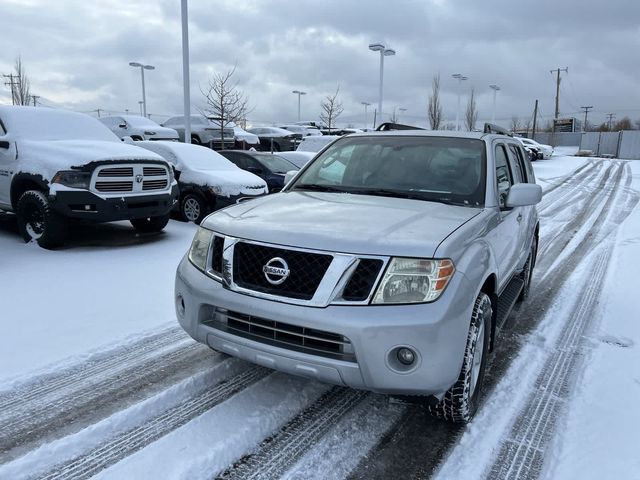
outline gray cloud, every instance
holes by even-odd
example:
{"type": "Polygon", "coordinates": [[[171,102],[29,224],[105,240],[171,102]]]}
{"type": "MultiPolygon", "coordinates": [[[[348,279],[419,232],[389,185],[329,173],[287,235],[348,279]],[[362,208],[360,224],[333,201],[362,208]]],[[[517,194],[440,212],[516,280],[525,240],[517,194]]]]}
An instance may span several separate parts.
{"type": "MultiPolygon", "coordinates": [[[[620,0],[605,3],[592,0],[507,2],[496,0],[441,0],[369,1],[365,2],[328,0],[322,2],[206,0],[190,0],[192,102],[195,108],[204,104],[198,86],[205,86],[211,73],[225,71],[237,65],[236,79],[255,107],[249,120],[266,123],[295,120],[298,105],[291,90],[300,89],[309,92],[301,101],[305,119],[317,119],[321,99],[339,87],[345,108],[342,121],[360,125],[363,119],[362,100],[377,104],[378,78],[378,56],[367,49],[368,42],[381,39],[397,49],[397,56],[386,59],[384,114],[396,107],[408,108],[402,121],[426,124],[426,106],[432,75],[441,74],[446,118],[454,120],[458,86],[450,74],[460,72],[469,76],[463,90],[463,104],[470,87],[476,90],[481,121],[490,118],[492,106],[491,82],[501,85],[496,116],[507,124],[513,115],[530,118],[535,98],[540,100],[542,116],[549,118],[553,115],[555,84],[550,69],[569,66],[569,74],[562,79],[561,113],[579,116],[580,105],[595,105],[590,119],[601,123],[608,112],[640,118],[638,84],[640,66],[634,59],[640,45],[640,3],[620,0]]],[[[87,112],[99,108],[112,111],[137,110],[141,95],[139,71],[128,66],[129,60],[155,64],[156,70],[147,74],[148,110],[159,117],[180,112],[182,104],[180,1],[107,0],[103,2],[30,0],[4,0],[0,6],[0,31],[4,32],[0,72],[9,73],[15,56],[21,55],[32,81],[32,90],[47,103],[87,112]]],[[[7,89],[1,88],[0,102],[10,102],[7,89]]]]}

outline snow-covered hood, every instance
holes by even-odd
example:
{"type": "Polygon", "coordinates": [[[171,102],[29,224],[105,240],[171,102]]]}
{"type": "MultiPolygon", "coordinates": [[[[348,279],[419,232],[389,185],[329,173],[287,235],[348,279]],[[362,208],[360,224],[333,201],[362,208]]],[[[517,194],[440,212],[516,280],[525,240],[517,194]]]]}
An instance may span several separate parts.
{"type": "Polygon", "coordinates": [[[171,128],[159,126],[155,127],[150,126],[148,127],[143,127],[135,126],[130,129],[132,131],[127,133],[128,135],[135,134],[143,135],[151,140],[168,139],[179,139],[178,134],[176,130],[171,128]]]}
{"type": "Polygon", "coordinates": [[[180,174],[180,183],[193,184],[202,187],[215,187],[216,196],[229,197],[240,195],[253,196],[262,195],[268,193],[267,183],[259,177],[251,173],[238,168],[237,170],[223,170],[195,169],[182,170],[180,174]]]}
{"type": "Polygon", "coordinates": [[[118,141],[72,140],[39,141],[31,140],[18,140],[16,144],[22,172],[33,173],[44,176],[48,180],[52,178],[56,172],[76,167],[81,167],[91,162],[103,161],[146,160],[166,162],[163,158],[153,152],[118,141]]]}
{"type": "Polygon", "coordinates": [[[245,142],[252,145],[259,144],[260,140],[258,136],[254,134],[248,132],[238,127],[234,127],[234,134],[237,139],[245,142]]]}
{"type": "Polygon", "coordinates": [[[419,257],[432,257],[440,243],[461,225],[480,213],[481,209],[447,205],[425,201],[349,194],[288,191],[268,196],[222,210],[211,215],[202,224],[205,228],[236,237],[283,245],[355,254],[388,255],[419,257]]]}

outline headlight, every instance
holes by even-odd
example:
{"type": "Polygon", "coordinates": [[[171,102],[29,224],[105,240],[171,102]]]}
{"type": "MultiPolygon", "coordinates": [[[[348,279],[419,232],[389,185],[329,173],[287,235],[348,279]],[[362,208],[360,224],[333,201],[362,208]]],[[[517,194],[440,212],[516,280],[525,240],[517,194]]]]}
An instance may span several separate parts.
{"type": "Polygon", "coordinates": [[[90,172],[72,171],[58,171],[52,179],[52,183],[58,183],[69,187],[76,188],[83,188],[88,189],[90,184],[91,174],[90,172]]]}
{"type": "Polygon", "coordinates": [[[213,232],[203,228],[199,227],[192,242],[189,252],[189,259],[195,267],[204,272],[206,268],[209,249],[213,236],[213,232]]]}
{"type": "Polygon", "coordinates": [[[174,169],[172,165],[170,165],[168,166],[169,176],[169,184],[172,184],[175,178],[175,174],[174,169]]]}
{"type": "Polygon", "coordinates": [[[373,304],[390,304],[423,303],[435,301],[445,289],[455,270],[452,260],[447,259],[435,260],[393,257],[373,298],[373,304]]]}

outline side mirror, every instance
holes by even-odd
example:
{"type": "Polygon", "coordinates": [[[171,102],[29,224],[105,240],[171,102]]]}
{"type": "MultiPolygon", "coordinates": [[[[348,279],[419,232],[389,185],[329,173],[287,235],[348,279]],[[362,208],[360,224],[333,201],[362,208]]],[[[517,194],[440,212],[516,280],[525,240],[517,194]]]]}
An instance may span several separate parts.
{"type": "Polygon", "coordinates": [[[298,171],[296,170],[293,170],[286,172],[284,179],[284,186],[285,186],[297,175],[298,171]]]}
{"type": "Polygon", "coordinates": [[[121,123],[123,124],[119,124],[118,127],[119,128],[123,129],[127,129],[127,124],[125,123],[121,123]]]}
{"type": "Polygon", "coordinates": [[[519,183],[512,186],[509,191],[506,201],[506,207],[510,208],[522,206],[530,206],[538,204],[542,198],[542,189],[540,185],[528,183],[519,183]]]}
{"type": "Polygon", "coordinates": [[[10,142],[6,140],[0,140],[0,149],[9,149],[10,146],[10,142]]]}

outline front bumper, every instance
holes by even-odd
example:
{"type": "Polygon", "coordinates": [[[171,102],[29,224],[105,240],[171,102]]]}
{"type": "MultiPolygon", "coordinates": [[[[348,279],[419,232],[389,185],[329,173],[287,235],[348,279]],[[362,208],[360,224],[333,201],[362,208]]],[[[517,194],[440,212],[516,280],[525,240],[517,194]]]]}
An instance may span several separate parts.
{"type": "Polygon", "coordinates": [[[224,288],[221,284],[196,269],[185,256],[178,267],[175,285],[176,312],[180,324],[194,339],[215,349],[246,360],[281,371],[313,378],[325,382],[383,393],[405,395],[441,395],[455,383],[460,372],[473,304],[476,292],[463,274],[456,273],[440,299],[430,304],[382,306],[347,306],[333,305],[323,308],[287,304],[241,294],[224,288]],[[306,353],[245,338],[211,326],[210,318],[212,310],[220,308],[296,326],[317,329],[342,335],[351,341],[356,361],[347,361],[306,353]],[[411,347],[417,354],[417,360],[410,369],[402,371],[394,367],[391,357],[393,350],[402,346],[411,347]]]}
{"type": "Polygon", "coordinates": [[[66,217],[99,222],[106,222],[160,216],[168,214],[178,199],[179,191],[177,184],[172,187],[171,193],[167,192],[139,196],[125,195],[115,197],[103,197],[86,190],[68,190],[58,191],[49,197],[50,204],[56,212],[66,217]]]}

